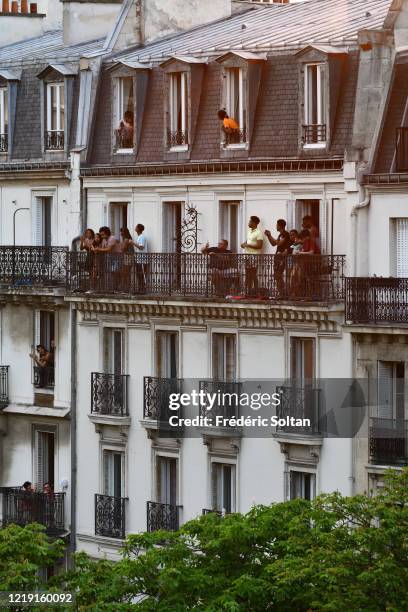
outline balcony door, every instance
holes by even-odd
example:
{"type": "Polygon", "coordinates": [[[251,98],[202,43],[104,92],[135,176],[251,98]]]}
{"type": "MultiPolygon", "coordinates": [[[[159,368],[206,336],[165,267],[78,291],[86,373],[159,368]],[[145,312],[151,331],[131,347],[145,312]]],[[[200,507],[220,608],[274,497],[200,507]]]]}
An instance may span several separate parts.
{"type": "Polygon", "coordinates": [[[104,494],[113,497],[121,498],[124,497],[124,467],[125,463],[124,458],[124,453],[119,451],[109,450],[104,450],[103,453],[104,487],[104,494]]]}
{"type": "Polygon", "coordinates": [[[123,329],[105,328],[103,338],[103,360],[104,372],[107,374],[115,374],[119,375],[123,374],[123,329]]]}
{"type": "Polygon", "coordinates": [[[178,378],[178,333],[170,331],[158,331],[156,335],[156,365],[157,377],[169,379],[170,378],[178,378]]]}
{"type": "Polygon", "coordinates": [[[314,339],[308,338],[292,337],[290,347],[290,379],[303,387],[306,383],[310,384],[315,375],[314,360],[315,360],[314,339]]]}
{"type": "Polygon", "coordinates": [[[158,456],[157,459],[157,499],[160,504],[168,504],[173,506],[177,506],[177,459],[168,457],[158,456]]]}
{"type": "Polygon", "coordinates": [[[212,509],[219,511],[228,513],[235,512],[236,506],[236,469],[235,465],[215,462],[211,465],[212,471],[212,509]]]}
{"type": "Polygon", "coordinates": [[[184,207],[184,202],[165,202],[163,206],[163,251],[169,253],[181,253],[182,249],[181,236],[182,219],[184,207]]]}
{"type": "Polygon", "coordinates": [[[212,375],[214,380],[229,382],[236,380],[236,336],[232,334],[213,333],[212,338],[212,375]]]}
{"type": "Polygon", "coordinates": [[[111,231],[112,235],[119,239],[120,239],[120,229],[123,227],[128,227],[128,203],[111,203],[110,208],[110,213],[109,224],[111,231]]]}
{"type": "Polygon", "coordinates": [[[43,197],[35,197],[33,201],[33,242],[34,246],[51,246],[52,242],[52,196],[45,196],[43,197]]]}
{"type": "Polygon", "coordinates": [[[240,218],[240,201],[222,201],[220,204],[220,234],[219,239],[224,239],[228,240],[228,247],[234,254],[239,252],[240,238],[241,231],[239,222],[240,218]]]}
{"type": "Polygon", "coordinates": [[[34,472],[33,479],[38,491],[41,492],[45,483],[49,483],[54,489],[55,479],[55,432],[47,429],[42,429],[39,427],[34,430],[34,472]]]}

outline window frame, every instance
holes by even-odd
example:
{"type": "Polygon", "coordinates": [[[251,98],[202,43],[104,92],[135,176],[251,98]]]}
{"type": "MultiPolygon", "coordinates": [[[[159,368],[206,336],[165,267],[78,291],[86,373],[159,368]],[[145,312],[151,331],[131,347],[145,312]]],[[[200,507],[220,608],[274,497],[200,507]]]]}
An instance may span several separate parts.
{"type": "Polygon", "coordinates": [[[172,145],[169,141],[169,135],[167,141],[167,149],[171,152],[179,152],[188,151],[189,147],[189,97],[189,72],[185,70],[172,72],[168,73],[169,85],[169,100],[168,133],[175,133],[179,132],[183,134],[184,143],[179,145],[172,145]],[[178,95],[180,95],[180,104],[181,130],[178,129],[178,95]],[[180,79],[180,91],[178,94],[178,81],[180,79]]]}
{"type": "Polygon", "coordinates": [[[123,102],[123,83],[125,79],[130,79],[132,86],[133,112],[133,139],[132,148],[116,147],[116,141],[114,140],[114,154],[133,154],[135,150],[135,134],[136,130],[135,119],[136,115],[135,110],[135,80],[133,76],[134,75],[126,74],[115,76],[114,81],[115,94],[114,101],[115,102],[113,115],[114,127],[114,138],[115,140],[115,133],[118,128],[115,126],[118,126],[124,115],[123,102]]]}
{"type": "Polygon", "coordinates": [[[248,115],[248,101],[246,79],[246,70],[241,66],[224,66],[225,86],[225,91],[226,111],[228,115],[236,120],[239,126],[239,131],[245,133],[245,139],[237,143],[226,143],[224,139],[224,146],[226,150],[241,149],[245,149],[248,145],[248,127],[247,123],[248,115]],[[238,70],[238,118],[234,116],[236,114],[231,109],[232,102],[231,98],[233,94],[231,92],[233,88],[232,85],[233,80],[232,76],[238,70]]]}
{"type": "MultiPolygon", "coordinates": [[[[10,119],[9,114],[9,89],[8,85],[0,85],[0,136],[8,136],[9,134],[10,119]],[[5,122],[7,118],[7,123],[5,122]],[[7,130],[5,129],[7,125],[7,130]]],[[[0,153],[8,153],[8,144],[7,148],[3,151],[0,150],[0,153]]]]}
{"type": "Polygon", "coordinates": [[[64,140],[64,146],[61,148],[48,148],[45,140],[44,147],[46,153],[58,153],[65,150],[66,146],[66,84],[64,79],[58,80],[45,82],[45,134],[47,135],[49,132],[62,133],[64,140]],[[52,101],[52,89],[56,89],[56,129],[52,129],[52,116],[53,112],[52,101]],[[62,115],[61,110],[63,107],[63,121],[61,122],[62,115]],[[63,94],[61,99],[61,89],[63,94]],[[61,100],[63,104],[62,107],[61,100]]]}
{"type": "Polygon", "coordinates": [[[308,474],[311,478],[310,487],[310,501],[314,500],[317,495],[317,473],[315,469],[304,466],[298,465],[289,465],[287,472],[288,476],[287,481],[287,485],[286,498],[289,502],[289,500],[300,499],[308,499],[305,497],[299,497],[301,498],[292,497],[292,473],[300,474],[304,476],[308,474]]]}
{"type": "Polygon", "coordinates": [[[236,459],[216,455],[210,457],[209,468],[209,499],[210,501],[209,508],[222,512],[225,508],[218,509],[219,502],[218,495],[218,484],[217,487],[217,491],[215,494],[214,485],[214,474],[215,466],[231,466],[231,508],[230,512],[233,513],[238,511],[238,468],[236,459]]]}
{"type": "Polygon", "coordinates": [[[327,89],[328,67],[326,62],[322,61],[316,61],[314,62],[308,62],[304,64],[304,101],[303,124],[305,126],[315,125],[318,126],[325,126],[325,140],[314,142],[307,142],[303,141],[303,148],[307,149],[322,148],[326,148],[328,141],[328,102],[327,89]],[[317,67],[316,90],[317,118],[317,124],[310,123],[310,94],[309,90],[310,70],[313,67],[317,67]],[[324,72],[324,77],[322,80],[322,72],[324,72]]]}

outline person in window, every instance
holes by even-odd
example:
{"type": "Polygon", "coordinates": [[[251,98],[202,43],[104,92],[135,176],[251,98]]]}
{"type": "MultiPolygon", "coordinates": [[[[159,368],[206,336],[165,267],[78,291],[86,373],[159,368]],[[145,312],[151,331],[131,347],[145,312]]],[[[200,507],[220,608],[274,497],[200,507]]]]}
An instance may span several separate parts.
{"type": "Polygon", "coordinates": [[[277,239],[274,238],[269,230],[265,230],[265,235],[272,246],[276,247],[276,250],[274,260],[274,275],[275,281],[278,291],[278,298],[285,298],[285,278],[284,280],[287,262],[287,257],[291,244],[290,236],[286,229],[286,221],[283,219],[279,219],[276,225],[276,229],[279,233],[277,239]]]}
{"type": "Polygon", "coordinates": [[[260,218],[254,215],[250,217],[248,224],[247,240],[240,247],[244,249],[244,253],[248,256],[245,263],[246,271],[246,295],[255,295],[258,290],[257,265],[256,256],[262,254],[263,242],[264,238],[262,233],[258,226],[260,222],[260,218]]]}
{"type": "Polygon", "coordinates": [[[117,131],[118,139],[118,148],[127,149],[133,149],[134,118],[133,111],[126,110],[124,114],[123,118],[120,123],[119,127],[117,131]]]}
{"type": "Polygon", "coordinates": [[[219,242],[217,247],[210,247],[208,242],[202,247],[201,252],[202,253],[210,256],[208,264],[209,271],[209,275],[213,283],[216,295],[221,296],[225,296],[226,292],[231,290],[231,287],[239,284],[239,271],[234,268],[234,258],[225,255],[232,255],[232,251],[228,249],[228,240],[222,238],[219,242]]]}
{"type": "Polygon", "coordinates": [[[130,243],[136,250],[136,273],[138,284],[138,290],[141,294],[146,292],[146,281],[148,269],[148,260],[147,256],[148,246],[146,237],[144,233],[146,227],[142,224],[138,223],[135,228],[135,231],[137,236],[136,240],[131,240],[130,243]]]}
{"type": "Polygon", "coordinates": [[[44,388],[48,385],[50,361],[52,358],[51,354],[46,349],[42,344],[37,345],[36,349],[37,355],[33,350],[30,356],[34,362],[38,377],[37,378],[37,382],[35,386],[39,388],[44,388]]]}
{"type": "MultiPolygon", "coordinates": [[[[320,255],[320,240],[319,229],[315,224],[311,215],[305,215],[302,220],[302,230],[309,230],[311,238],[316,246],[319,250],[320,255]]],[[[313,253],[316,254],[318,253],[313,253]]]]}
{"type": "Polygon", "coordinates": [[[236,120],[232,118],[230,118],[225,110],[222,109],[218,111],[218,117],[221,122],[222,120],[222,128],[226,136],[226,143],[240,143],[240,127],[236,120]]]}

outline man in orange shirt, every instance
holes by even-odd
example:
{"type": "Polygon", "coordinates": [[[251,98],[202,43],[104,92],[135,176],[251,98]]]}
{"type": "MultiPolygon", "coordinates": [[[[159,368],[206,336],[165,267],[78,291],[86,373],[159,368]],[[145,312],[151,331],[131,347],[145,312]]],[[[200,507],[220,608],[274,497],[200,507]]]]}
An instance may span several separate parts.
{"type": "Polygon", "coordinates": [[[218,111],[218,117],[223,123],[223,127],[222,125],[223,131],[227,134],[235,134],[239,130],[239,126],[235,119],[229,117],[227,113],[224,109],[218,111]]]}

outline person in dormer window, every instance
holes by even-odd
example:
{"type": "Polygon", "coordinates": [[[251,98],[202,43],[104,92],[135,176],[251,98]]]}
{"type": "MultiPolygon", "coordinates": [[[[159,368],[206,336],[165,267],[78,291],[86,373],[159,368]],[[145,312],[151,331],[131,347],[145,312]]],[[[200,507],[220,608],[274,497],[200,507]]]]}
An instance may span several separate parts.
{"type": "Polygon", "coordinates": [[[224,132],[229,140],[233,140],[238,139],[237,141],[239,142],[239,130],[240,128],[238,124],[235,119],[229,117],[227,113],[224,109],[218,110],[218,117],[222,123],[222,128],[224,132]]]}
{"type": "Polygon", "coordinates": [[[132,149],[133,147],[134,120],[133,112],[128,110],[124,114],[123,118],[120,123],[119,128],[117,131],[118,137],[118,144],[119,148],[128,149],[132,149]]]}

